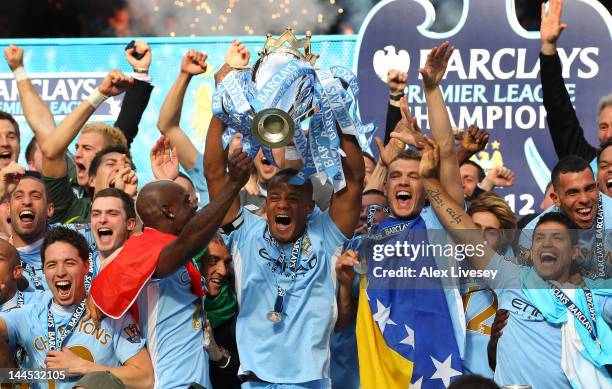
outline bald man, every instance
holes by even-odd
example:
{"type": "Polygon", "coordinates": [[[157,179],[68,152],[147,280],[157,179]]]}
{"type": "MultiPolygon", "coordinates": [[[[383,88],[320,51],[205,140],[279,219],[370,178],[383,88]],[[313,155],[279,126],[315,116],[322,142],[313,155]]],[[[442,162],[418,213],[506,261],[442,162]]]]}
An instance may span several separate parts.
{"type": "MultiPolygon", "coordinates": [[[[33,302],[39,301],[45,292],[39,291],[23,292],[18,289],[18,283],[24,281],[22,277],[22,268],[19,253],[16,248],[6,241],[0,239],[0,312],[8,312],[20,308],[24,305],[33,302]]],[[[18,365],[24,367],[25,356],[22,350],[16,350],[15,354],[9,353],[0,353],[6,355],[0,356],[0,366],[6,366],[10,367],[18,365]]]]}
{"type": "Polygon", "coordinates": [[[101,311],[111,317],[121,316],[135,299],[139,315],[141,328],[147,339],[147,344],[155,371],[156,388],[186,388],[195,383],[211,389],[208,371],[208,356],[204,349],[201,291],[201,277],[189,260],[204,249],[215,235],[230,206],[248,180],[254,162],[246,154],[239,150],[230,157],[229,178],[222,189],[223,193],[196,214],[191,204],[189,195],[184,188],[172,181],[158,181],[147,184],[141,190],[136,201],[136,210],[145,228],[143,234],[129,238],[115,257],[102,271],[92,283],[92,300],[101,311]],[[108,298],[110,289],[117,289],[117,284],[127,288],[129,297],[114,294],[117,298],[108,298]]]}
{"type": "Polygon", "coordinates": [[[23,270],[21,264],[19,253],[16,248],[4,240],[0,240],[0,312],[6,312],[20,307],[41,296],[43,292],[21,292],[18,287],[20,282],[23,282],[22,274],[23,270]]]}

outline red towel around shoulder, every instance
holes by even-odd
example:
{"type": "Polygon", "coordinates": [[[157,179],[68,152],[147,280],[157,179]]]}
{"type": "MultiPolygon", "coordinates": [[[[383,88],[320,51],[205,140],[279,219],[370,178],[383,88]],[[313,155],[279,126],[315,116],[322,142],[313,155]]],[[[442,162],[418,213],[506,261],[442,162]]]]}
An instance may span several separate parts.
{"type": "MultiPolygon", "coordinates": [[[[145,228],[143,234],[129,238],[119,253],[93,280],[90,293],[95,304],[106,316],[116,319],[121,318],[132,305],[145,285],[154,274],[160,254],[164,247],[177,237],[149,228],[145,228]]],[[[204,296],[200,273],[190,261],[185,266],[190,277],[193,291],[198,298],[204,296]]],[[[137,318],[138,314],[137,309],[131,311],[137,318]]]]}

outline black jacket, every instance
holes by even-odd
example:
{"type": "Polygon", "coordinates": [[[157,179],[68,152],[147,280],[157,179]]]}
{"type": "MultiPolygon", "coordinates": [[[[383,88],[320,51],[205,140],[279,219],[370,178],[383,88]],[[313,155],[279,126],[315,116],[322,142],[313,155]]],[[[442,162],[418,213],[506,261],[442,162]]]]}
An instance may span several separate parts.
{"type": "Polygon", "coordinates": [[[563,79],[561,62],[558,54],[550,55],[540,54],[541,73],[541,80],[543,96],[543,103],[547,113],[547,122],[555,150],[559,159],[572,154],[580,156],[589,162],[595,158],[597,153],[597,148],[588,143],[584,135],[584,131],[580,124],[566,88],[563,79]]]}
{"type": "Polygon", "coordinates": [[[115,127],[119,128],[123,133],[128,141],[128,149],[138,132],[138,126],[144,112],[148,104],[153,87],[150,83],[136,79],[134,79],[134,83],[125,93],[120,113],[119,114],[115,123],[115,127]]]}

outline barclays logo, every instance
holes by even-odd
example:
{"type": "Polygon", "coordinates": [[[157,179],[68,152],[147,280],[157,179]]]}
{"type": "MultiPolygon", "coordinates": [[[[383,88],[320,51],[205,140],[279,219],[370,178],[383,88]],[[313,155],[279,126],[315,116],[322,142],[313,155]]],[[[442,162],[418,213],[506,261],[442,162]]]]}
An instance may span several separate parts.
{"type": "Polygon", "coordinates": [[[378,50],[374,53],[372,61],[373,67],[376,74],[385,84],[387,80],[387,74],[389,70],[396,69],[407,71],[410,67],[410,54],[405,50],[396,50],[395,46],[391,45],[386,45],[383,50],[378,50]]]}

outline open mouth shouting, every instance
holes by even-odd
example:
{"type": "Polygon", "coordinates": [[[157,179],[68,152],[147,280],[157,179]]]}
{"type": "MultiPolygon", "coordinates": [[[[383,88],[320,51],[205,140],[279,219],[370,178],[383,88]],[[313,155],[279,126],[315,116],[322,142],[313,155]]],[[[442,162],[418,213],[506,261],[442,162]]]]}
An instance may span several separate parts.
{"type": "Polygon", "coordinates": [[[554,251],[550,250],[543,250],[540,254],[540,261],[543,265],[550,264],[554,264],[557,260],[558,256],[554,251]]]}
{"type": "Polygon", "coordinates": [[[79,162],[75,162],[75,164],[77,179],[79,183],[83,182],[87,182],[88,176],[88,170],[85,165],[79,162]]]}
{"type": "Polygon", "coordinates": [[[57,291],[57,295],[60,301],[64,301],[70,299],[72,283],[70,281],[66,280],[61,280],[63,281],[57,281],[55,282],[55,286],[57,291]]]}
{"type": "Polygon", "coordinates": [[[272,161],[268,160],[265,156],[262,156],[260,160],[261,162],[261,166],[260,168],[262,173],[266,175],[269,175],[274,173],[276,169],[274,165],[273,166],[272,161]]]}
{"type": "Polygon", "coordinates": [[[18,214],[20,224],[22,228],[32,228],[34,224],[35,216],[34,212],[32,210],[28,209],[24,209],[18,214]]]}
{"type": "Polygon", "coordinates": [[[274,220],[276,224],[276,227],[279,232],[283,232],[289,230],[289,229],[291,225],[291,218],[289,215],[283,214],[279,214],[275,216],[274,220]]]}
{"type": "Polygon", "coordinates": [[[412,195],[409,191],[403,190],[401,190],[397,192],[395,197],[397,202],[400,207],[405,207],[409,206],[410,200],[412,199],[412,195]]]}
{"type": "Polygon", "coordinates": [[[0,151],[0,164],[4,165],[8,165],[12,160],[12,151],[10,150],[2,150],[4,151],[0,151]]]}
{"type": "Polygon", "coordinates": [[[110,244],[112,242],[113,230],[107,227],[101,227],[97,229],[97,233],[99,240],[100,243],[106,245],[106,244],[110,244]]]}

